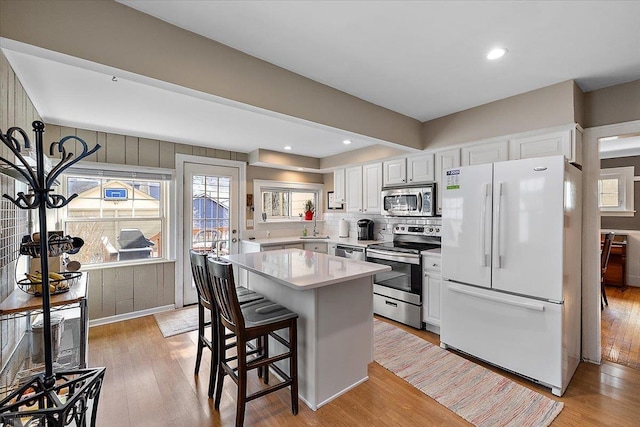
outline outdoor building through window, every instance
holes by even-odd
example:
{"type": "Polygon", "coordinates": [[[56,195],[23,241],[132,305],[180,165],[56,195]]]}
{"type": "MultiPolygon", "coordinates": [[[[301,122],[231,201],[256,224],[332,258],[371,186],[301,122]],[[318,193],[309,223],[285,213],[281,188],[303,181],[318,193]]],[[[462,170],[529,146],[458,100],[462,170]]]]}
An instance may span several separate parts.
{"type": "Polygon", "coordinates": [[[120,173],[105,171],[101,174],[90,175],[91,170],[80,174],[71,173],[64,175],[62,184],[65,188],[65,194],[78,194],[64,210],[62,222],[65,235],[83,238],[85,243],[81,250],[69,258],[86,265],[135,260],[140,261],[165,258],[167,249],[167,220],[168,180],[171,176],[146,176],[142,174],[120,173]]]}

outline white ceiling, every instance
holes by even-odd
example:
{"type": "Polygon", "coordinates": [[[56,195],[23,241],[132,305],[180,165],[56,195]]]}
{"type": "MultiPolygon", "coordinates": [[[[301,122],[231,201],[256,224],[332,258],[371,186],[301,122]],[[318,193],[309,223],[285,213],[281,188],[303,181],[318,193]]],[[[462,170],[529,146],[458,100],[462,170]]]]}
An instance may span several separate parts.
{"type": "MultiPolygon", "coordinates": [[[[121,3],[376,104],[423,121],[574,78],[585,92],[640,78],[640,44],[637,27],[640,11],[639,1],[401,1],[195,1],[119,1],[121,3]],[[484,58],[489,49],[498,45],[510,49],[503,59],[491,63],[484,58]]],[[[0,45],[45,122],[245,152],[261,148],[283,151],[284,144],[294,146],[292,153],[320,158],[382,142],[270,112],[90,62],[2,39],[0,45]],[[340,143],[345,137],[355,141],[348,147],[340,143]],[[110,81],[113,75],[118,76],[118,83],[110,81]]]]}

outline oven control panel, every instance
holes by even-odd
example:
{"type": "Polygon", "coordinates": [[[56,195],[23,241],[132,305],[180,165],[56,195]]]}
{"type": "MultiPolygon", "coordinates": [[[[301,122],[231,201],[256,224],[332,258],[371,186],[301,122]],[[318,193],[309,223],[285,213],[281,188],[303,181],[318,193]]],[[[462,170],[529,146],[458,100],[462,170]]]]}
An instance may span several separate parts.
{"type": "Polygon", "coordinates": [[[441,237],[441,222],[431,222],[427,224],[397,224],[393,225],[393,234],[411,235],[428,236],[441,237]]]}

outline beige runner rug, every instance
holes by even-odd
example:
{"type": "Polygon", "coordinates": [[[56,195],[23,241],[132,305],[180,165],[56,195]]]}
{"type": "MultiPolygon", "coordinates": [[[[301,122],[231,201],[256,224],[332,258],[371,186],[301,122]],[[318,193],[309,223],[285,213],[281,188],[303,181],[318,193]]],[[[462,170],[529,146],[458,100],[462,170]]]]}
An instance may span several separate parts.
{"type": "Polygon", "coordinates": [[[563,403],[557,402],[523,386],[492,371],[445,350],[388,323],[374,319],[374,360],[384,367],[474,425],[491,427],[504,426],[548,426],[563,409],[563,403]]]}
{"type": "MultiPolygon", "coordinates": [[[[198,309],[196,304],[179,309],[164,311],[159,313],[155,313],[154,317],[158,325],[161,332],[165,338],[198,329],[198,309]]],[[[209,314],[207,310],[205,310],[206,321],[209,319],[209,314]]]]}

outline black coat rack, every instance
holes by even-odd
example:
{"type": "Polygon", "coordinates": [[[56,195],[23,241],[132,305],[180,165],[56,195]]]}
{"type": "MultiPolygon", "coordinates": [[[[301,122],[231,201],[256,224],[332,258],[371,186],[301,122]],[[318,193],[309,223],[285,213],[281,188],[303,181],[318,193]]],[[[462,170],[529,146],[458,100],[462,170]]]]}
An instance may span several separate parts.
{"type": "Polygon", "coordinates": [[[0,420],[7,426],[37,425],[52,426],[87,425],[86,415],[91,401],[93,405],[91,425],[95,425],[98,397],[104,375],[105,368],[82,369],[54,373],[52,353],[48,254],[50,250],[47,230],[46,215],[47,209],[57,209],[65,206],[78,195],[76,194],[66,197],[53,193],[52,187],[61,173],[76,163],[97,151],[101,145],[89,149],[85,141],[75,136],[68,136],[52,143],[49,149],[50,156],[60,153],[60,160],[48,173],[45,169],[43,144],[44,122],[34,121],[36,164],[35,170],[22,155],[21,148],[30,148],[30,141],[25,131],[17,127],[10,127],[4,135],[0,129],[0,140],[15,155],[16,161],[0,157],[0,161],[24,177],[30,188],[28,194],[20,191],[15,198],[6,194],[1,196],[8,199],[20,209],[38,210],[40,233],[40,248],[42,283],[42,306],[44,326],[45,372],[34,376],[0,402],[0,420]],[[82,150],[78,155],[66,151],[65,143],[71,139],[80,143],[82,150]]]}

